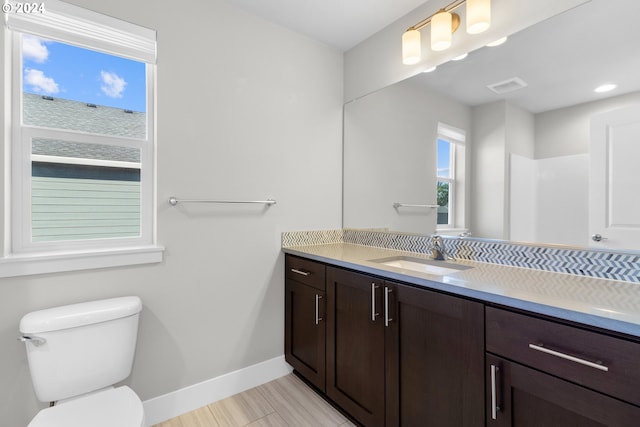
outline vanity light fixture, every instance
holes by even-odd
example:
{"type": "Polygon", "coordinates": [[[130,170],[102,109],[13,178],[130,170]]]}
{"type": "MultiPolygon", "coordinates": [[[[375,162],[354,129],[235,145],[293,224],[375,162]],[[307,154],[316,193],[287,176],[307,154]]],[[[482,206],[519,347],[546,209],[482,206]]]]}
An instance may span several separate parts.
{"type": "Polygon", "coordinates": [[[430,73],[436,70],[437,68],[437,66],[434,66],[424,70],[423,73],[430,73]]]}
{"type": "Polygon", "coordinates": [[[454,61],[459,61],[465,59],[468,55],[468,53],[464,53],[464,54],[458,56],[452,59],[454,61]]]}
{"type": "Polygon", "coordinates": [[[477,34],[487,30],[490,25],[491,0],[455,0],[434,14],[424,19],[406,30],[402,37],[402,46],[403,64],[410,65],[418,63],[421,59],[421,37],[420,30],[431,24],[431,49],[435,51],[442,51],[447,49],[451,46],[453,33],[458,29],[460,22],[460,16],[452,12],[466,2],[466,29],[469,34],[477,34]]]}

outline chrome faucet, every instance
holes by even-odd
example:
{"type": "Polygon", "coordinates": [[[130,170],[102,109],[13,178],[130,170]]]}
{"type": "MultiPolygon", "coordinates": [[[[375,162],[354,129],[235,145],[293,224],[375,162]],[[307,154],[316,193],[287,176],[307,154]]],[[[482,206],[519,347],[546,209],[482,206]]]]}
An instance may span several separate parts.
{"type": "Polygon", "coordinates": [[[441,236],[437,235],[431,235],[432,244],[431,248],[433,260],[445,260],[449,258],[446,252],[443,240],[441,236]]]}

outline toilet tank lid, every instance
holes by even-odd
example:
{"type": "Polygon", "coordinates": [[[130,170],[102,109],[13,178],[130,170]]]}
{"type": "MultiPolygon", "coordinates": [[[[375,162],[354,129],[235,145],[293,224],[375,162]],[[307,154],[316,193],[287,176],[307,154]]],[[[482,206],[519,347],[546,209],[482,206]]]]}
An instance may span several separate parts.
{"type": "Polygon", "coordinates": [[[21,333],[40,333],[66,329],[98,323],[134,315],[142,311],[142,302],[138,296],[127,296],[108,299],[98,300],[50,308],[29,313],[21,319],[19,328],[21,333]]]}

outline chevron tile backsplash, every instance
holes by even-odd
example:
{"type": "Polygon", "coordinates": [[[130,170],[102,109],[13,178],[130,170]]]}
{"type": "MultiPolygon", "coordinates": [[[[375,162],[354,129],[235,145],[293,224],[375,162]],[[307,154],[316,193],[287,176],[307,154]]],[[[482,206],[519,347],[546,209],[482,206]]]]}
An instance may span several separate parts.
{"type": "MultiPolygon", "coordinates": [[[[563,273],[600,278],[640,283],[640,255],[566,248],[562,248],[465,239],[455,237],[449,238],[443,236],[447,253],[454,258],[563,273]]],[[[430,253],[431,241],[430,236],[424,236],[389,232],[379,229],[364,230],[356,229],[287,232],[282,233],[282,247],[287,247],[337,243],[347,243],[420,253],[430,253]]]]}

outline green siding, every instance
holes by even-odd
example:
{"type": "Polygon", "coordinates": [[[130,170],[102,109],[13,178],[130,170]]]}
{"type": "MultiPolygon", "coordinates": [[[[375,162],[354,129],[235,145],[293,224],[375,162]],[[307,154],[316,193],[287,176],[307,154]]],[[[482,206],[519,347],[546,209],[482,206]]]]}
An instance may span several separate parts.
{"type": "Polygon", "coordinates": [[[140,182],[83,179],[32,177],[32,241],[73,240],[118,237],[135,237],[140,235],[140,182]]]}

